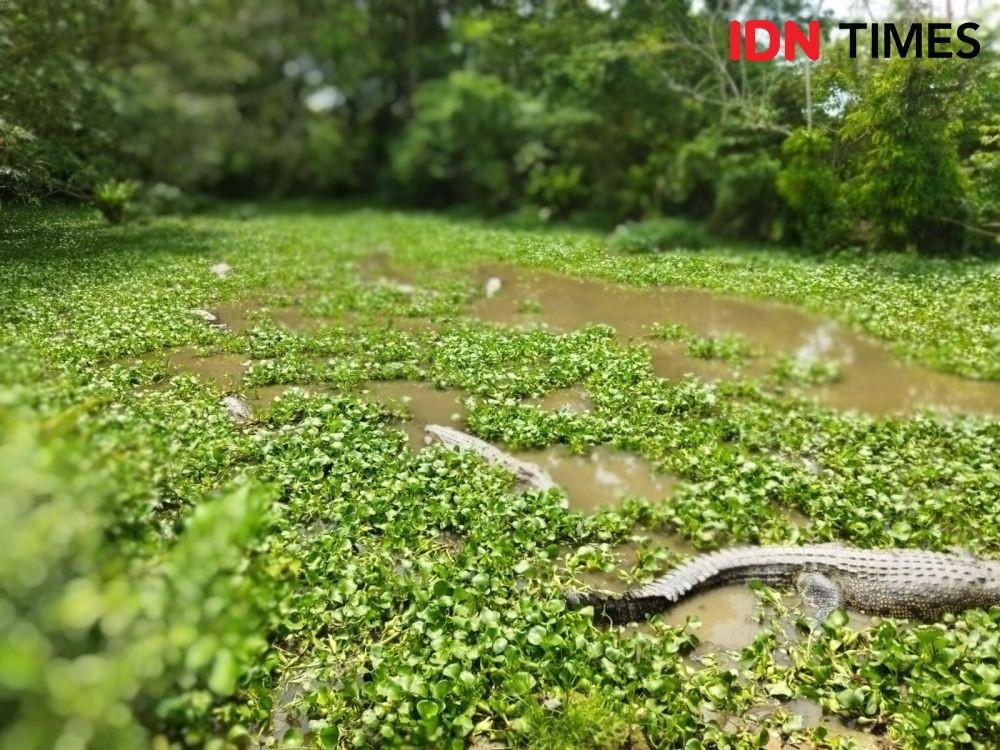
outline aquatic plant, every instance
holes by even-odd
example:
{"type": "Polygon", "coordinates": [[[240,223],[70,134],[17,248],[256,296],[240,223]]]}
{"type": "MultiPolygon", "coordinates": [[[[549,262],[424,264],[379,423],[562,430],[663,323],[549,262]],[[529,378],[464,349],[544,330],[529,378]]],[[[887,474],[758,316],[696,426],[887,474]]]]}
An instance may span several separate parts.
{"type": "MultiPolygon", "coordinates": [[[[624,579],[647,579],[680,558],[644,533],[667,532],[696,548],[840,538],[861,546],[965,547],[982,554],[1000,554],[998,423],[987,416],[922,413],[882,418],[836,412],[752,381],[663,380],[653,373],[648,349],[599,324],[572,331],[494,326],[466,317],[484,292],[469,268],[500,259],[610,277],[636,284],[672,282],[761,296],[758,275],[781,279],[770,293],[816,309],[830,308],[873,329],[912,356],[988,378],[996,373],[981,327],[997,326],[992,269],[975,264],[836,257],[822,262],[723,250],[609,261],[590,235],[534,235],[378,212],[265,214],[249,219],[219,215],[110,228],[79,212],[34,213],[31,228],[7,235],[0,272],[0,443],[21,502],[5,505],[12,540],[0,589],[7,654],[33,654],[30,671],[12,657],[0,660],[0,696],[18,710],[0,721],[0,744],[17,744],[28,730],[97,741],[120,729],[139,743],[240,745],[259,734],[272,744],[465,746],[470,743],[755,747],[804,737],[818,746],[844,747],[836,727],[806,726],[775,703],[810,700],[857,727],[902,747],[988,747],[995,735],[1000,611],[969,613],[924,626],[884,621],[856,631],[837,618],[789,643],[773,624],[732,662],[697,651],[699,629],[653,622],[647,630],[601,630],[561,597],[586,569],[618,570],[625,542],[639,545],[624,579]],[[560,489],[513,493],[513,477],[473,456],[433,445],[414,453],[400,428],[411,409],[361,394],[364,383],[402,379],[464,393],[464,430],[514,449],[562,444],[577,452],[602,444],[639,454],[680,481],[666,500],[632,498],[594,515],[569,512],[560,489]],[[190,311],[256,298],[297,305],[315,324],[294,330],[262,312],[243,330],[214,328],[190,311]],[[165,353],[177,347],[249,361],[246,374],[229,384],[169,364],[165,353]],[[300,384],[237,424],[220,400],[230,390],[251,403],[260,388],[300,384]],[[531,400],[572,385],[585,387],[591,407],[583,412],[543,410],[531,400]],[[365,264],[387,242],[398,278],[365,264]],[[51,533],[30,533],[34,518],[47,517],[51,533]],[[222,259],[233,268],[224,279],[210,271],[222,259]]],[[[771,619],[781,600],[762,589],[762,611],[771,619]]]]}

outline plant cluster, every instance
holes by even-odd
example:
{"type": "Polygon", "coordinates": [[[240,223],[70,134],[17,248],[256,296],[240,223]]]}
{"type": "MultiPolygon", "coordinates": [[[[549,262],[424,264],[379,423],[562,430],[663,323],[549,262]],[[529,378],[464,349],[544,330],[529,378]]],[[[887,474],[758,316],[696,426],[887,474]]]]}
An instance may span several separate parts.
{"type": "MultiPolygon", "coordinates": [[[[971,367],[978,361],[955,314],[956,303],[982,309],[990,291],[980,266],[909,261],[836,260],[828,264],[719,251],[595,263],[597,242],[590,236],[529,234],[367,211],[328,215],[289,211],[248,220],[221,216],[108,228],[76,212],[25,214],[33,231],[9,235],[0,277],[0,466],[15,490],[0,512],[11,540],[0,557],[0,701],[12,708],[0,720],[0,747],[81,744],[241,747],[256,738],[267,747],[464,746],[495,741],[514,746],[763,747],[773,740],[846,748],[836,732],[795,722],[775,702],[804,698],[902,748],[989,747],[996,726],[1000,611],[974,611],[925,626],[885,621],[854,631],[839,618],[791,640],[774,624],[733,660],[696,653],[698,624],[622,630],[596,628],[587,612],[567,611],[562,597],[582,570],[619,568],[618,544],[637,541],[640,551],[625,580],[647,580],[681,558],[649,540],[644,530],[666,530],[705,550],[737,542],[788,543],[842,539],[861,546],[916,546],[1000,555],[998,422],[981,416],[880,418],[836,413],[746,380],[710,384],[656,378],[645,346],[620,343],[606,325],[566,332],[495,327],[464,316],[483,291],[468,269],[501,258],[610,275],[635,283],[680,282],[747,291],[758,274],[782,276],[801,299],[822,306],[826,288],[878,321],[880,297],[865,296],[875,274],[903,299],[921,284],[927,326],[971,367]],[[468,431],[514,449],[562,444],[577,452],[604,444],[641,454],[680,481],[670,498],[631,498],[591,516],[567,511],[561,491],[513,493],[513,478],[475,457],[434,446],[413,453],[399,427],[406,410],[360,397],[366,381],[403,379],[464,391],[468,431]],[[213,329],[190,310],[253,297],[300,304],[329,323],[294,331],[262,315],[244,332],[213,329]],[[244,381],[225,386],[168,368],[156,354],[178,345],[242,355],[250,363],[244,381]],[[219,400],[226,389],[251,399],[259,387],[299,383],[244,425],[234,423],[219,400]],[[548,411],[529,402],[551,390],[583,386],[593,407],[586,412],[548,411]],[[412,284],[372,278],[365,259],[386,242],[412,284]],[[224,280],[209,270],[222,258],[234,269],[224,280]],[[810,520],[804,527],[790,520],[792,509],[810,520]]],[[[913,347],[906,329],[894,329],[893,340],[913,347]]],[[[768,610],[781,600],[761,590],[768,610]]],[[[664,324],[660,335],[688,336],[664,324]]]]}
{"type": "MultiPolygon", "coordinates": [[[[614,238],[628,252],[708,245],[702,223],[714,234],[822,248],[863,246],[877,251],[913,248],[936,253],[997,253],[996,120],[1000,90],[995,47],[987,44],[975,59],[852,59],[846,41],[825,40],[821,60],[811,65],[744,65],[728,58],[727,26],[732,16],[812,20],[816,11],[805,4],[746,3],[740,8],[642,0],[498,3],[470,0],[379,0],[375,2],[247,0],[238,19],[221,0],[193,4],[131,0],[7,0],[0,9],[0,200],[24,202],[60,196],[91,201],[102,182],[136,179],[215,196],[360,196],[428,206],[469,208],[537,225],[557,218],[605,227],[634,222],[614,238]]],[[[898,20],[926,21],[924,5],[906,0],[898,7],[898,20]]]]}

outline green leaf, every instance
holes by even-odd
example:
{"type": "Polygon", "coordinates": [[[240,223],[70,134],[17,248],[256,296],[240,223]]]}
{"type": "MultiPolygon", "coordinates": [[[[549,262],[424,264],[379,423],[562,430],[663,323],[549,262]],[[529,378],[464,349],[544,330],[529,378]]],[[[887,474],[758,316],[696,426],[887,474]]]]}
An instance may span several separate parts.
{"type": "Polygon", "coordinates": [[[418,713],[422,719],[430,719],[438,715],[440,707],[436,702],[424,699],[417,702],[417,709],[418,713]]]}
{"type": "Polygon", "coordinates": [[[236,663],[232,653],[227,649],[222,649],[216,654],[208,681],[209,688],[218,695],[230,695],[235,691],[238,674],[236,663]]]}

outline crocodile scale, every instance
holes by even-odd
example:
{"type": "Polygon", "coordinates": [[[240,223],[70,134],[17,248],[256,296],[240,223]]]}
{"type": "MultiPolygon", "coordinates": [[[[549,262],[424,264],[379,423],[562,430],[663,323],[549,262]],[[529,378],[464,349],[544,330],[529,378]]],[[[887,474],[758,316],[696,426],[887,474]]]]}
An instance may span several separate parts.
{"type": "Polygon", "coordinates": [[[757,580],[777,588],[798,588],[808,606],[823,617],[835,608],[845,607],[869,614],[933,620],[944,613],[1000,605],[1000,562],[968,556],[908,549],[858,549],[835,543],[796,547],[737,547],[697,556],[650,583],[632,589],[619,596],[596,593],[572,594],[566,599],[574,606],[594,606],[597,614],[617,623],[638,620],[663,610],[687,596],[714,587],[757,580]]]}

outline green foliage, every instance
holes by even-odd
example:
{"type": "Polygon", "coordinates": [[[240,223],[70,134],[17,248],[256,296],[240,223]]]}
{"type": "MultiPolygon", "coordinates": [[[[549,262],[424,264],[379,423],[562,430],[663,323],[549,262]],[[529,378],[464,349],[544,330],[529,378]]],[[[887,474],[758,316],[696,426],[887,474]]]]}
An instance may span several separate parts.
{"type": "Polygon", "coordinates": [[[744,362],[753,355],[754,350],[751,344],[743,337],[737,334],[725,334],[720,336],[694,337],[688,340],[686,351],[689,355],[701,359],[716,359],[736,364],[744,362]]]}
{"type": "Polygon", "coordinates": [[[971,211],[979,226],[986,228],[980,236],[988,238],[991,232],[994,244],[1000,241],[1000,117],[995,117],[993,121],[980,127],[980,140],[981,150],[976,151],[969,159],[969,180],[972,187],[971,200],[972,204],[971,211]]]}
{"type": "Polygon", "coordinates": [[[929,249],[945,249],[959,241],[959,235],[944,224],[944,219],[958,214],[966,186],[961,172],[952,121],[960,111],[959,99],[951,91],[962,79],[963,69],[953,65],[942,65],[936,60],[894,59],[880,67],[866,83],[857,104],[845,117],[842,136],[853,148],[847,189],[851,208],[874,223],[876,244],[891,250],[917,246],[929,249]]]}
{"type": "Polygon", "coordinates": [[[711,239],[706,231],[693,222],[678,218],[657,218],[635,223],[628,223],[620,225],[611,236],[609,244],[613,249],[627,253],[653,253],[677,249],[699,249],[707,247],[711,244],[711,239]]]}
{"type": "Polygon", "coordinates": [[[65,0],[8,0],[0,9],[0,198],[22,200],[41,195],[63,194],[82,199],[105,174],[114,172],[116,166],[129,167],[120,146],[130,130],[115,108],[116,96],[112,70],[126,63],[132,43],[137,38],[135,4],[127,0],[65,0]]]}
{"type": "Polygon", "coordinates": [[[835,247],[843,243],[848,227],[841,187],[841,179],[833,164],[832,142],[829,136],[819,130],[800,129],[792,133],[782,145],[782,155],[785,163],[777,178],[777,190],[787,205],[793,221],[792,231],[807,247],[818,248],[835,247]]]}
{"type": "Polygon", "coordinates": [[[774,188],[781,163],[771,149],[748,148],[744,146],[739,152],[718,155],[713,191],[715,195],[713,208],[710,218],[710,226],[721,233],[754,239],[777,240],[776,223],[782,211],[781,202],[774,188]]]}
{"type": "Polygon", "coordinates": [[[433,200],[446,204],[464,199],[493,210],[511,207],[523,187],[516,166],[529,123],[530,106],[517,92],[496,77],[457,70],[445,80],[426,83],[414,96],[414,116],[395,145],[392,158],[393,174],[401,191],[415,197],[433,196],[433,200]]]}
{"type": "Polygon", "coordinates": [[[137,207],[141,212],[158,216],[170,214],[183,213],[191,210],[195,205],[195,201],[176,186],[163,183],[156,183],[143,189],[139,198],[137,207]]]}
{"type": "Polygon", "coordinates": [[[111,224],[119,224],[124,220],[139,187],[138,183],[132,181],[108,180],[96,186],[94,193],[94,203],[104,218],[111,224]]]}
{"type": "Polygon", "coordinates": [[[252,582],[246,552],[267,516],[270,494],[245,484],[197,507],[173,548],[145,559],[122,554],[114,525],[115,505],[129,489],[109,477],[100,462],[92,460],[77,439],[41,426],[28,414],[0,406],[0,462],[7,488],[0,518],[11,536],[0,554],[0,603],[4,613],[0,651],[0,698],[8,708],[0,725],[0,746],[13,748],[65,746],[146,747],[148,730],[195,737],[211,735],[210,712],[232,695],[258,658],[264,644],[257,635],[262,615],[255,602],[265,589],[252,582]]]}

